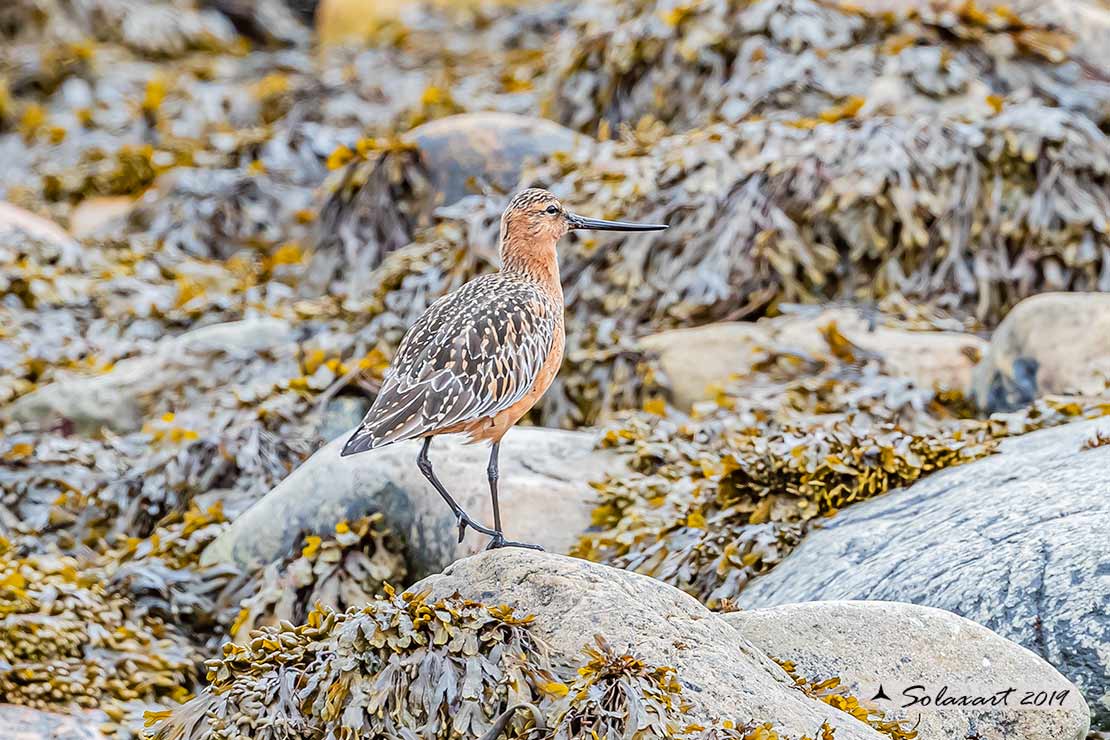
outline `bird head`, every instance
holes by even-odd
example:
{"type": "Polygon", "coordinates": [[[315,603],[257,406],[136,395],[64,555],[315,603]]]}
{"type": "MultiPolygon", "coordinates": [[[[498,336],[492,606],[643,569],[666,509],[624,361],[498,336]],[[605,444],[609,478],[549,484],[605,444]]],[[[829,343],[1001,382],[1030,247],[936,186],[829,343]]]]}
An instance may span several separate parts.
{"type": "Polygon", "coordinates": [[[665,230],[669,226],[662,224],[645,224],[589,218],[567,211],[557,198],[549,191],[537,188],[531,188],[519,192],[512,199],[504,212],[502,222],[502,238],[519,234],[556,240],[572,230],[645,231],[665,230]]]}
{"type": "Polygon", "coordinates": [[[503,262],[507,262],[508,258],[552,251],[556,242],[571,230],[598,230],[630,232],[664,230],[668,225],[632,223],[589,218],[568,211],[552,193],[544,189],[532,188],[518,192],[512,199],[503,214],[501,226],[501,246],[503,262]]]}

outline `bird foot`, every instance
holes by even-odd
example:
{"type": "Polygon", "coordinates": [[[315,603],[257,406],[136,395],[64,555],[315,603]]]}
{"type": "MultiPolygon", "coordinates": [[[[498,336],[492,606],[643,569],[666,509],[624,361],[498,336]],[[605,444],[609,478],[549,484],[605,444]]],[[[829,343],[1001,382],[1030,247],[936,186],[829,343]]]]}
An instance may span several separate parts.
{"type": "Polygon", "coordinates": [[[502,533],[495,533],[492,537],[485,549],[490,550],[506,547],[515,547],[535,550],[543,552],[544,548],[538,545],[510,540],[506,540],[502,533]]]}
{"type": "Polygon", "coordinates": [[[459,512],[457,516],[458,526],[458,542],[462,544],[465,534],[466,528],[469,527],[479,533],[494,537],[498,536],[497,532],[482,525],[472,519],[464,512],[459,512]]]}
{"type": "Polygon", "coordinates": [[[467,526],[477,532],[492,537],[485,549],[490,550],[505,547],[514,547],[543,551],[542,547],[538,545],[505,539],[503,533],[486,527],[473,520],[464,512],[460,512],[457,516],[459,536],[458,540],[459,544],[463,541],[467,526]]]}

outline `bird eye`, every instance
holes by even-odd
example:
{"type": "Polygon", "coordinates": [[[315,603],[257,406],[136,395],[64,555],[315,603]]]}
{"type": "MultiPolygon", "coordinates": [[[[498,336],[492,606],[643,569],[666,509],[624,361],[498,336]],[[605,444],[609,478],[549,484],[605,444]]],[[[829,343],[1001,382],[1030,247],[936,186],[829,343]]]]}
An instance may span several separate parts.
{"type": "Polygon", "coordinates": [[[546,213],[553,215],[559,214],[559,208],[555,205],[551,205],[546,208],[546,213]]]}

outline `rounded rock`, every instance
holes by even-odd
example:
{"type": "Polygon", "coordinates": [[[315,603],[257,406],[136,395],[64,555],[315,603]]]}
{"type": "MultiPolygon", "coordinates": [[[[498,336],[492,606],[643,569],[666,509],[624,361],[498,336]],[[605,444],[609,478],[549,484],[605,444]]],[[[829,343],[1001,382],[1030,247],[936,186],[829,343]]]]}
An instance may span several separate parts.
{"type": "Polygon", "coordinates": [[[905,603],[869,601],[826,601],[803,603],[723,614],[721,618],[774,659],[793,662],[797,674],[814,683],[836,677],[856,697],[869,700],[892,716],[916,726],[920,738],[961,738],[975,736],[984,740],[1084,740],[1089,728],[1090,714],[1077,688],[1043,659],[978,624],[947,611],[905,603]],[[1053,708],[1021,705],[1030,691],[1034,698],[1041,691],[1053,698],[1053,708]],[[958,703],[963,696],[993,700],[986,708],[962,707],[958,703]],[[940,706],[935,697],[943,690],[951,704],[940,706]]]}
{"type": "Polygon", "coordinates": [[[1022,407],[1042,395],[1095,396],[1110,388],[1110,293],[1044,293],[1024,300],[1012,309],[992,335],[987,353],[974,371],[973,394],[977,404],[987,412],[1008,411],[1022,407]]]}
{"type": "Polygon", "coordinates": [[[838,740],[879,740],[884,736],[849,715],[799,693],[782,669],[722,620],[686,593],[649,577],[573,558],[506,547],[461,560],[440,573],[412,585],[410,592],[429,591],[431,599],[457,595],[486,603],[505,603],[535,617],[531,629],[550,649],[553,660],[574,666],[581,661],[581,650],[598,634],[618,651],[631,653],[648,664],[673,667],[691,706],[690,721],[708,725],[724,720],[772,722],[776,730],[794,738],[829,723],[838,740]]]}
{"type": "Polygon", "coordinates": [[[1110,432],[1110,420],[1089,420],[1003,440],[1000,454],[936,473],[902,490],[852,506],[810,533],[800,546],[770,573],[755,580],[738,598],[744,608],[762,608],[806,601],[853,599],[909,602],[944,609],[977,622],[1041,656],[1083,691],[1097,729],[1110,730],[1110,580],[1106,576],[1110,555],[1110,478],[1110,445],[1091,447],[1091,441],[1110,432]]]}

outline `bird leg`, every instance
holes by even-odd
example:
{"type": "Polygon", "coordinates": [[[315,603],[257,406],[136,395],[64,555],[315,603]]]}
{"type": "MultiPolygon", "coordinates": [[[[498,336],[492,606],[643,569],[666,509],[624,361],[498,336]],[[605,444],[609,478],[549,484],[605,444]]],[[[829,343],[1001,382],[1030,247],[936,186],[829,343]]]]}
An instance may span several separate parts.
{"type": "Polygon", "coordinates": [[[487,469],[487,474],[490,490],[492,502],[494,521],[494,528],[498,534],[503,533],[499,509],[497,484],[499,476],[498,463],[499,446],[500,442],[497,441],[492,444],[490,456],[487,469]]]}
{"type": "Polygon", "coordinates": [[[465,535],[465,530],[467,526],[482,534],[496,538],[500,536],[499,532],[485,527],[475,521],[461,508],[435,476],[428,453],[432,437],[428,436],[425,440],[418,458],[418,466],[422,473],[446,502],[458,520],[459,533],[458,542],[462,542],[465,535]]]}
{"type": "Polygon", "coordinates": [[[519,547],[543,551],[543,547],[536,545],[508,540],[504,539],[499,508],[497,483],[499,478],[498,463],[499,441],[493,443],[487,469],[487,475],[489,483],[493,509],[495,533],[486,547],[487,550],[503,547],[519,547]]]}

